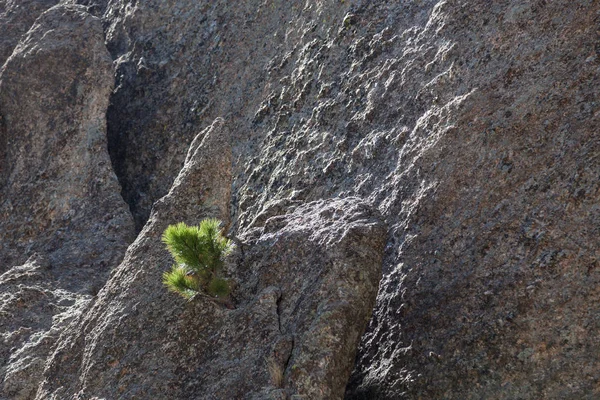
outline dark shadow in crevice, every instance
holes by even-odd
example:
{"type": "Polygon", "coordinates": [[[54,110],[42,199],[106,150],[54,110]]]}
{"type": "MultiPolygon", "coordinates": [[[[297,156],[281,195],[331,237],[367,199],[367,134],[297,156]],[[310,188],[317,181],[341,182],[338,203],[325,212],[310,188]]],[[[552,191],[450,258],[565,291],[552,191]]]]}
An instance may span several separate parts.
{"type": "Polygon", "coordinates": [[[352,390],[347,389],[343,400],[398,400],[404,397],[391,397],[383,393],[379,386],[375,384],[369,386],[365,386],[352,390]]]}
{"type": "MultiPolygon", "coordinates": [[[[150,210],[139,207],[142,194],[146,192],[149,182],[148,175],[135,173],[135,160],[145,150],[134,145],[138,140],[135,136],[140,134],[140,127],[135,125],[141,122],[142,116],[131,115],[131,108],[126,105],[133,99],[136,88],[134,84],[135,78],[135,66],[130,63],[121,63],[116,72],[116,89],[111,95],[110,102],[107,112],[107,136],[108,150],[112,165],[121,187],[121,195],[127,204],[134,219],[136,232],[139,233],[145,224],[149,217],[150,210]]],[[[153,170],[152,166],[147,166],[146,171],[153,170]]]]}

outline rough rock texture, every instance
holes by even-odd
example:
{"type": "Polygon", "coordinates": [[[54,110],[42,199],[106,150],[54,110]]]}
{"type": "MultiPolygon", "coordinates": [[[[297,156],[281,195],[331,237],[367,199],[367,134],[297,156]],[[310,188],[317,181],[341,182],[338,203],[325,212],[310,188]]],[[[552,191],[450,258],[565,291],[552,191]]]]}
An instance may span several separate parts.
{"type": "Polygon", "coordinates": [[[45,372],[45,379],[37,395],[39,399],[60,399],[78,396],[85,398],[93,396],[112,398],[178,398],[186,383],[184,379],[199,366],[196,356],[205,352],[197,332],[209,320],[201,314],[221,313],[220,309],[209,301],[203,304],[187,303],[177,296],[165,291],[160,277],[172,261],[160,240],[163,231],[169,224],[184,221],[190,225],[206,217],[217,217],[228,223],[228,206],[231,188],[231,162],[230,135],[222,120],[218,120],[192,143],[185,165],[167,196],[155,204],[154,214],[136,240],[129,248],[122,263],[114,272],[91,309],[65,332],[45,372]],[[195,308],[200,314],[193,318],[195,308]]]}
{"type": "Polygon", "coordinates": [[[23,263],[34,252],[44,253],[52,265],[57,264],[105,269],[119,261],[132,235],[131,216],[119,193],[119,187],[107,153],[105,115],[113,83],[112,64],[104,44],[101,23],[80,6],[56,6],[43,14],[20,43],[2,69],[0,77],[0,112],[3,123],[1,137],[4,144],[0,177],[2,192],[0,199],[0,230],[5,238],[0,244],[0,270],[23,263]]]}
{"type": "Polygon", "coordinates": [[[11,0],[0,0],[0,22],[3,32],[0,38],[0,66],[5,62],[12,53],[17,44],[23,35],[30,29],[34,22],[40,14],[58,3],[58,0],[21,0],[17,1],[11,0]]]}
{"type": "MultiPolygon", "coordinates": [[[[301,206],[290,205],[294,213],[267,218],[263,228],[254,228],[243,234],[243,248],[249,247],[236,277],[244,289],[241,293],[245,300],[247,293],[276,292],[275,306],[278,317],[278,330],[285,340],[292,341],[288,357],[281,353],[276,355],[285,373],[284,386],[305,398],[337,399],[342,397],[354,361],[355,349],[370,317],[381,274],[381,264],[386,231],[378,213],[358,198],[322,200],[301,206]]],[[[238,395],[229,398],[243,398],[241,390],[238,395]]]]}
{"type": "MultiPolygon", "coordinates": [[[[194,0],[165,1],[161,0],[131,1],[110,1],[104,15],[107,45],[116,63],[116,85],[108,112],[109,149],[115,170],[123,187],[123,197],[130,206],[139,230],[147,220],[152,204],[166,193],[181,167],[189,144],[196,134],[218,117],[226,118],[236,138],[236,153],[251,150],[247,141],[253,130],[251,123],[261,101],[273,96],[271,85],[266,78],[285,64],[291,55],[290,49],[303,47],[310,38],[325,32],[337,30],[349,5],[335,2],[303,3],[299,1],[274,1],[254,0],[235,3],[227,0],[200,1],[194,0]],[[319,25],[321,18],[326,18],[327,24],[319,25]]],[[[247,160],[244,156],[239,167],[245,169],[247,160]]]]}
{"type": "MultiPolygon", "coordinates": [[[[135,319],[141,328],[165,311],[162,300],[180,303],[158,290],[156,262],[168,263],[164,253],[151,253],[141,244],[156,239],[168,222],[207,215],[227,215],[231,233],[244,237],[262,229],[281,236],[288,225],[268,226],[297,208],[331,199],[360,198],[364,207],[378,209],[388,226],[382,278],[372,319],[360,346],[346,395],[347,399],[484,399],[592,399],[600,397],[599,299],[600,145],[598,138],[600,55],[600,4],[591,0],[539,0],[303,1],[113,0],[99,3],[94,12],[102,15],[107,46],[115,62],[115,87],[107,114],[110,157],[139,230],[144,224],[155,201],[168,192],[195,135],[222,116],[231,136],[231,199],[222,197],[219,212],[199,208],[190,215],[158,204],[154,216],[129,252],[136,257],[121,265],[121,282],[113,278],[87,322],[66,332],[39,395],[73,393],[86,386],[99,396],[142,396],[129,376],[151,383],[153,370],[141,361],[151,344],[131,341],[122,353],[104,354],[102,349],[119,340],[120,324],[130,336],[134,297],[150,311],[135,319]],[[72,345],[74,358],[59,359],[72,345]],[[114,360],[107,370],[104,364],[109,354],[114,360]],[[119,371],[119,362],[131,367],[119,371]]],[[[195,372],[172,369],[179,356],[171,348],[170,383],[189,376],[190,389],[175,387],[174,397],[193,398],[198,387],[224,378],[216,353],[195,372]],[[193,382],[192,374],[212,377],[193,382]]],[[[236,311],[199,311],[189,304],[185,315],[234,315],[236,311]]],[[[248,255],[263,241],[260,236],[244,238],[248,255]]],[[[172,317],[174,333],[182,330],[183,307],[172,317]]],[[[278,290],[263,293],[266,300],[278,297],[278,290]]],[[[180,195],[167,197],[173,205],[183,201],[180,195]]],[[[259,329],[249,321],[237,329],[259,329]]],[[[166,339],[152,336],[162,347],[166,339]]]]}
{"type": "Polygon", "coordinates": [[[82,6],[56,6],[43,13],[17,47],[0,72],[0,116],[1,120],[0,189],[0,285],[0,395],[4,398],[30,398],[35,394],[44,365],[56,340],[71,319],[80,313],[91,298],[103,285],[110,269],[120,261],[134,232],[133,220],[119,193],[118,181],[112,169],[106,146],[106,128],[105,115],[113,83],[111,61],[104,44],[100,20],[89,15],[82,6]]]}
{"type": "Polygon", "coordinates": [[[32,398],[36,393],[46,360],[50,353],[52,347],[62,332],[74,318],[85,309],[91,297],[62,289],[57,284],[49,269],[50,266],[44,258],[35,254],[26,264],[12,268],[0,276],[0,287],[2,291],[0,297],[0,355],[2,362],[1,372],[3,380],[0,392],[3,398],[20,399],[32,398]]]}
{"type": "Polygon", "coordinates": [[[198,120],[205,114],[212,100],[207,96],[207,88],[212,87],[216,78],[211,63],[220,41],[217,20],[221,2],[199,2],[195,0],[172,1],[151,0],[147,1],[111,1],[105,14],[107,44],[115,61],[116,71],[116,85],[108,112],[109,148],[114,167],[122,185],[124,198],[130,206],[136,221],[137,230],[141,230],[148,217],[153,203],[167,193],[174,178],[181,168],[189,143],[206,123],[198,124],[198,120]]]}
{"type": "MultiPolygon", "coordinates": [[[[351,394],[356,398],[395,398],[404,391],[407,398],[500,399],[591,399],[600,396],[599,354],[597,350],[599,319],[598,308],[600,270],[598,260],[600,148],[598,137],[598,23],[600,8],[597,2],[510,2],[494,4],[483,2],[440,2],[433,10],[428,24],[418,36],[431,42],[412,42],[422,47],[424,78],[415,100],[422,96],[432,102],[415,126],[425,128],[427,140],[412,164],[393,179],[399,187],[396,195],[387,198],[401,200],[407,215],[394,224],[392,248],[370,332],[365,338],[351,394]],[[425,119],[440,106],[452,104],[463,93],[470,93],[459,109],[449,108],[451,125],[425,119]],[[408,193],[402,189],[415,185],[408,193]]],[[[415,80],[419,75],[404,72],[403,81],[415,80]]],[[[391,201],[383,200],[381,209],[384,215],[391,201]]],[[[399,155],[402,162],[409,148],[406,144],[399,155]]],[[[382,106],[383,116],[391,111],[382,106]]]]}
{"type": "Polygon", "coordinates": [[[231,135],[222,120],[218,120],[193,142],[182,170],[169,194],[156,203],[151,218],[91,309],[65,333],[45,373],[45,380],[37,395],[38,399],[89,398],[94,396],[114,399],[183,398],[227,399],[256,398],[285,398],[286,393],[303,395],[309,398],[337,399],[342,396],[352,367],[356,347],[369,319],[381,274],[381,259],[386,231],[376,213],[358,199],[339,199],[308,204],[287,215],[269,218],[264,228],[253,228],[242,236],[236,260],[230,267],[231,279],[237,283],[234,295],[235,309],[229,309],[203,297],[198,297],[188,303],[162,288],[161,275],[169,265],[169,255],[160,241],[161,234],[168,224],[181,221],[193,224],[206,217],[218,217],[227,221],[231,184],[231,135]],[[280,383],[269,371],[269,365],[282,371],[284,378],[280,383]]]}

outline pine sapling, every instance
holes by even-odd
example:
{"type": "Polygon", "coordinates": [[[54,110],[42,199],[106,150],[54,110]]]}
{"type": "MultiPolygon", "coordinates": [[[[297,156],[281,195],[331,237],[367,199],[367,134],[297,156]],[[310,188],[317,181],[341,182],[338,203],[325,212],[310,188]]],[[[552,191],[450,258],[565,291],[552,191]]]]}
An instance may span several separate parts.
{"type": "Polygon", "coordinates": [[[221,221],[214,219],[205,219],[197,226],[189,226],[182,222],[168,227],[163,234],[162,240],[176,262],[171,269],[163,274],[163,282],[169,290],[189,300],[196,295],[204,295],[214,299],[225,300],[231,291],[229,281],[222,276],[224,263],[224,259],[230,254],[234,247],[231,241],[222,235],[221,228],[221,221]]]}

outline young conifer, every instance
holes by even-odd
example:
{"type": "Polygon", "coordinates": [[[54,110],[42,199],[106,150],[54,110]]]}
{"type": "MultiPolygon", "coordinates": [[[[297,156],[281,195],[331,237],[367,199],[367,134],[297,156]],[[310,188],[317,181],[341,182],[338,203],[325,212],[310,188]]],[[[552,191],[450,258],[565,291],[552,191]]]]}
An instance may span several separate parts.
{"type": "Polygon", "coordinates": [[[230,292],[229,282],[221,276],[225,257],[233,251],[234,244],[221,234],[221,221],[214,219],[205,219],[197,226],[189,226],[182,222],[168,227],[163,234],[162,239],[176,262],[171,269],[163,274],[163,282],[169,290],[174,292],[189,300],[198,293],[203,293],[211,297],[224,298],[228,296],[230,292]]]}

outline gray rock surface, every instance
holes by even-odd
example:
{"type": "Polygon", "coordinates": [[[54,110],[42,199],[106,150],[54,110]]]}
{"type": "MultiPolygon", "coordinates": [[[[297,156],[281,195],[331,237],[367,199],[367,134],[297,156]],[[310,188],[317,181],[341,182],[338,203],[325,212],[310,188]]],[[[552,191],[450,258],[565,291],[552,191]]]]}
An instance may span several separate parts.
{"type": "Polygon", "coordinates": [[[210,2],[191,0],[168,1],[150,0],[145,1],[111,1],[105,13],[106,35],[107,45],[115,61],[116,85],[107,115],[109,148],[113,164],[123,189],[123,196],[132,210],[138,231],[144,226],[154,202],[166,194],[182,166],[189,145],[195,135],[216,117],[224,114],[211,114],[211,118],[198,123],[202,116],[208,117],[207,111],[212,101],[207,90],[213,88],[216,72],[212,65],[213,59],[221,49],[217,47],[220,41],[219,27],[223,24],[223,11],[241,6],[221,1],[210,2]]]}
{"type": "Polygon", "coordinates": [[[231,194],[231,165],[230,134],[223,120],[217,120],[205,132],[201,133],[191,145],[185,165],[166,197],[155,203],[153,215],[136,240],[129,248],[122,263],[114,272],[91,309],[65,332],[51,358],[44,374],[45,378],[37,394],[37,399],[57,399],[83,397],[142,399],[151,398],[179,398],[189,383],[185,378],[190,378],[201,365],[197,360],[206,350],[198,334],[208,325],[212,314],[217,324],[225,312],[210,301],[202,303],[187,303],[179,297],[165,290],[161,276],[173,262],[160,239],[163,231],[170,224],[183,221],[190,225],[207,217],[217,217],[229,224],[229,201],[231,194]]]}
{"type": "Polygon", "coordinates": [[[56,6],[43,13],[18,45],[0,72],[0,115],[1,121],[0,188],[0,279],[0,398],[27,399],[35,395],[45,363],[58,337],[71,320],[84,309],[92,297],[103,285],[111,268],[120,261],[134,232],[133,219],[119,193],[120,189],[107,152],[105,114],[113,84],[111,60],[104,44],[101,22],[87,13],[85,8],[76,6],[56,6]]]}
{"type": "Polygon", "coordinates": [[[33,252],[44,253],[52,265],[74,266],[103,271],[119,262],[133,234],[131,216],[119,193],[120,189],[107,152],[105,115],[113,82],[112,63],[104,44],[101,22],[79,6],[56,6],[43,13],[17,47],[0,72],[0,112],[3,124],[0,184],[2,191],[0,198],[0,230],[4,238],[0,244],[0,270],[24,263],[33,252]]]}
{"type": "MultiPolygon", "coordinates": [[[[229,231],[243,238],[244,258],[267,242],[264,231],[288,244],[286,218],[305,207],[307,218],[332,201],[351,210],[355,202],[380,212],[388,227],[379,292],[372,319],[361,342],[346,399],[539,399],[594,399],[600,396],[598,285],[600,144],[598,140],[599,34],[600,5],[595,1],[462,1],[458,0],[386,1],[147,1],[110,0],[99,3],[94,12],[103,17],[105,41],[114,62],[116,83],[107,114],[110,158],[139,230],[144,226],[153,204],[170,190],[196,134],[222,116],[231,138],[231,169],[227,178],[230,192],[207,211],[195,191],[172,195],[156,205],[154,215],[129,252],[136,256],[121,265],[120,281],[113,277],[92,313],[65,333],[38,397],[76,393],[85,387],[97,396],[144,396],[137,389],[152,387],[153,364],[141,362],[152,346],[170,354],[163,381],[189,383],[173,392],[174,398],[195,398],[200,387],[226,379],[216,352],[193,369],[175,369],[174,364],[201,357],[169,346],[166,339],[148,331],[148,340],[130,342],[122,352],[102,350],[123,335],[133,335],[131,317],[142,330],[157,315],[164,319],[165,302],[179,303],[158,289],[158,263],[168,264],[166,253],[153,253],[161,228],[180,219],[217,215],[228,217],[229,231]],[[134,298],[149,309],[135,318],[134,298]],[[192,199],[181,211],[167,205],[183,202],[192,199]]],[[[265,299],[254,317],[238,326],[256,333],[258,320],[271,327],[272,302],[279,290],[251,292],[242,285],[259,277],[250,266],[241,282],[239,304],[265,299]]],[[[187,338],[178,315],[238,315],[231,311],[186,305],[161,328],[187,338]]],[[[285,396],[298,388],[286,386],[279,393],[270,386],[264,369],[251,390],[258,396],[285,396]]],[[[226,386],[232,396],[248,382],[226,386]]],[[[289,341],[283,340],[278,354],[288,354],[289,341]]],[[[2,141],[9,126],[4,120],[0,126],[2,141]]],[[[266,343],[279,336],[275,330],[267,335],[266,343]]],[[[218,184],[200,173],[197,179],[218,184]]]]}
{"type": "MultiPolygon", "coordinates": [[[[291,48],[299,49],[315,36],[328,31],[337,31],[349,4],[327,3],[314,5],[297,2],[268,2],[256,0],[242,2],[182,0],[166,2],[162,0],[130,1],[110,1],[104,15],[107,45],[116,63],[116,85],[107,115],[108,125],[109,149],[115,170],[123,187],[123,196],[133,212],[138,230],[145,224],[153,203],[167,193],[174,178],[181,169],[188,146],[196,134],[218,117],[226,117],[235,137],[236,152],[249,152],[248,138],[264,132],[256,132],[251,122],[265,96],[272,97],[275,89],[268,77],[289,59],[291,48]],[[328,24],[318,25],[319,18],[325,18],[328,24]]],[[[246,156],[239,159],[239,168],[246,169],[246,156]]]]}
{"type": "Polygon", "coordinates": [[[168,195],[156,203],[151,218],[91,309],[63,335],[46,371],[44,383],[37,395],[38,399],[61,399],[76,396],[121,399],[172,398],[236,399],[247,398],[282,398],[294,394],[312,398],[334,399],[342,397],[353,363],[356,347],[370,317],[381,274],[381,259],[386,230],[376,213],[358,199],[337,199],[300,206],[288,214],[268,218],[265,227],[251,229],[242,235],[236,258],[230,263],[229,274],[236,285],[233,295],[234,309],[227,308],[203,297],[187,302],[164,289],[160,278],[172,260],[159,239],[167,224],[182,221],[192,225],[207,217],[218,217],[229,222],[231,167],[231,136],[223,120],[216,120],[191,146],[185,165],[168,195]],[[282,380],[276,377],[278,369],[283,376],[282,380]]]}
{"type": "MultiPolygon", "coordinates": [[[[414,126],[426,132],[424,146],[411,157],[409,151],[415,129],[399,154],[398,172],[392,175],[397,189],[380,204],[383,214],[401,216],[393,225],[389,255],[370,332],[364,339],[355,376],[348,398],[396,398],[403,392],[407,398],[498,399],[590,399],[598,397],[600,360],[595,343],[599,341],[598,286],[599,202],[598,179],[600,173],[597,100],[599,63],[597,41],[598,2],[561,2],[441,3],[432,11],[429,23],[416,37],[431,38],[430,44],[415,42],[422,49],[424,78],[400,66],[402,82],[420,81],[420,90],[395,89],[432,102],[414,126]],[[438,104],[449,106],[449,120],[435,118],[438,104]],[[451,104],[464,93],[470,93],[457,109],[451,104]]],[[[383,115],[389,115],[395,106],[382,108],[383,115]]]]}
{"type": "Polygon", "coordinates": [[[58,0],[21,0],[17,1],[9,0],[0,0],[0,25],[3,31],[0,37],[0,67],[5,62],[12,53],[21,38],[31,27],[40,14],[58,3],[58,0]]]}
{"type": "Polygon", "coordinates": [[[0,392],[2,398],[19,399],[28,399],[35,396],[45,364],[53,346],[62,332],[75,317],[85,310],[92,296],[61,289],[50,271],[50,264],[41,256],[35,255],[23,265],[14,267],[0,276],[0,347],[2,386],[0,392]]]}
{"type": "MultiPolygon", "coordinates": [[[[353,364],[356,347],[370,317],[381,274],[381,266],[386,230],[379,214],[358,198],[324,200],[293,207],[293,213],[268,218],[263,228],[253,228],[243,234],[243,248],[248,247],[236,277],[245,289],[240,296],[244,299],[251,293],[267,292],[274,297],[278,318],[278,330],[283,337],[277,340],[292,341],[288,358],[276,353],[284,373],[284,387],[304,398],[338,399],[342,397],[353,364]]],[[[243,398],[243,391],[238,395],[229,398],[243,398]]]]}

